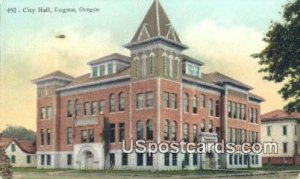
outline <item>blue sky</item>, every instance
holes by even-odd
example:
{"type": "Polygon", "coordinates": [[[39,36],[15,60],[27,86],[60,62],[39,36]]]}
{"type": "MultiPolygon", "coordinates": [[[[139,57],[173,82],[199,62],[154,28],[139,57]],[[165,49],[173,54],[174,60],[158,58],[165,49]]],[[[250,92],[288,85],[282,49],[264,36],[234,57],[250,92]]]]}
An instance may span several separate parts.
{"type": "MultiPolygon", "coordinates": [[[[60,70],[75,76],[79,76],[89,72],[89,67],[85,64],[89,61],[114,52],[129,54],[129,52],[121,46],[130,41],[150,6],[153,0],[76,0],[53,0],[49,1],[41,0],[3,0],[1,10],[1,74],[0,78],[1,88],[0,119],[1,123],[0,130],[8,124],[19,125],[35,129],[36,107],[35,87],[31,80],[38,77],[56,70],[60,70]],[[55,13],[51,14],[7,13],[7,8],[14,8],[21,10],[26,7],[33,8],[43,7],[76,8],[82,7],[89,8],[100,8],[100,13],[55,13]],[[54,37],[60,34],[65,34],[67,39],[61,40],[54,37]]],[[[269,28],[271,20],[280,22],[282,7],[288,0],[160,0],[182,41],[191,48],[187,53],[207,63],[202,71],[209,72],[219,71],[247,83],[255,88],[254,92],[266,98],[267,102],[262,105],[262,111],[266,112],[276,108],[282,108],[284,102],[276,92],[282,85],[268,82],[262,80],[262,75],[257,73],[259,67],[256,60],[252,59],[250,55],[260,51],[265,45],[262,41],[263,36],[269,28]]]]}

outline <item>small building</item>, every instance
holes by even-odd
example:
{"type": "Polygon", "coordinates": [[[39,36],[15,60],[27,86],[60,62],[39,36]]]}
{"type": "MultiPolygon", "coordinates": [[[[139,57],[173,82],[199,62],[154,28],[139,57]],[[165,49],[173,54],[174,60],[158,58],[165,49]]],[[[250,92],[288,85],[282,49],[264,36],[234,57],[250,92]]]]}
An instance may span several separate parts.
{"type": "Polygon", "coordinates": [[[7,156],[9,157],[11,165],[14,167],[36,167],[36,143],[31,141],[19,140],[13,139],[15,138],[4,137],[0,137],[0,146],[4,148],[7,156]]]}
{"type": "Polygon", "coordinates": [[[261,116],[261,121],[262,125],[261,130],[261,142],[273,142],[277,143],[278,149],[278,153],[269,154],[262,154],[262,160],[263,164],[272,164],[277,165],[281,164],[300,165],[300,159],[298,150],[299,142],[300,130],[299,132],[300,113],[287,113],[282,110],[274,110],[261,116]]]}

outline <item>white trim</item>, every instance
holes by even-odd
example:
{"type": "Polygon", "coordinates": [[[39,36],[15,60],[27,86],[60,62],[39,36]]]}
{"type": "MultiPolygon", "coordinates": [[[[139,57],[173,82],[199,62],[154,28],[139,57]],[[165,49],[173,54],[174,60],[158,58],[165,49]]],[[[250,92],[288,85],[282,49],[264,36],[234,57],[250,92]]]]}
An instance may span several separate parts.
{"type": "Polygon", "coordinates": [[[160,36],[161,32],[160,31],[160,24],[159,11],[158,4],[158,0],[155,0],[156,5],[156,9],[157,23],[158,36],[160,36]]]}

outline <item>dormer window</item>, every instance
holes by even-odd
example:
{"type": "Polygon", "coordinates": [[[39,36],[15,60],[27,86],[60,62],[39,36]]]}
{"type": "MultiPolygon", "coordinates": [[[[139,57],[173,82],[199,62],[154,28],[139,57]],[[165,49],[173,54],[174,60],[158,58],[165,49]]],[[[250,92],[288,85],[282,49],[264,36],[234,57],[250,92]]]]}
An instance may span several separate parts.
{"type": "Polygon", "coordinates": [[[108,63],[104,63],[92,66],[92,73],[91,77],[100,77],[113,74],[116,72],[116,63],[112,62],[106,62],[108,63]]]}
{"type": "Polygon", "coordinates": [[[189,75],[197,77],[201,77],[201,73],[200,66],[192,63],[187,63],[186,66],[186,74],[189,75]]]}

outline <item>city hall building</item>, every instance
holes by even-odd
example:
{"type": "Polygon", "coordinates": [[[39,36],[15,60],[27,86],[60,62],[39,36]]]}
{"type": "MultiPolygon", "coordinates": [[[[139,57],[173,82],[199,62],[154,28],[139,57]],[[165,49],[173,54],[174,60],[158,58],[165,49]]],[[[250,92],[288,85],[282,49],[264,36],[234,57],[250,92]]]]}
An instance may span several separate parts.
{"type": "Polygon", "coordinates": [[[186,142],[215,142],[223,140],[240,144],[247,141],[251,142],[260,141],[260,104],[264,99],[251,93],[252,87],[218,72],[212,73],[202,73],[203,63],[199,60],[189,56],[183,52],[189,47],[183,44],[160,3],[155,0],[146,15],[130,43],[123,46],[130,51],[130,57],[115,53],[89,62],[90,72],[79,77],[73,77],[62,72],[57,71],[34,80],[37,87],[37,162],[38,168],[65,168],[88,169],[103,169],[110,166],[115,169],[156,170],[178,170],[183,168],[190,169],[201,169],[261,167],[261,155],[235,153],[231,154],[218,154],[212,150],[202,154],[164,153],[151,154],[134,152],[129,154],[122,152],[122,141],[124,140],[128,147],[131,139],[143,139],[148,142],[171,142],[184,140],[186,142]]]}

